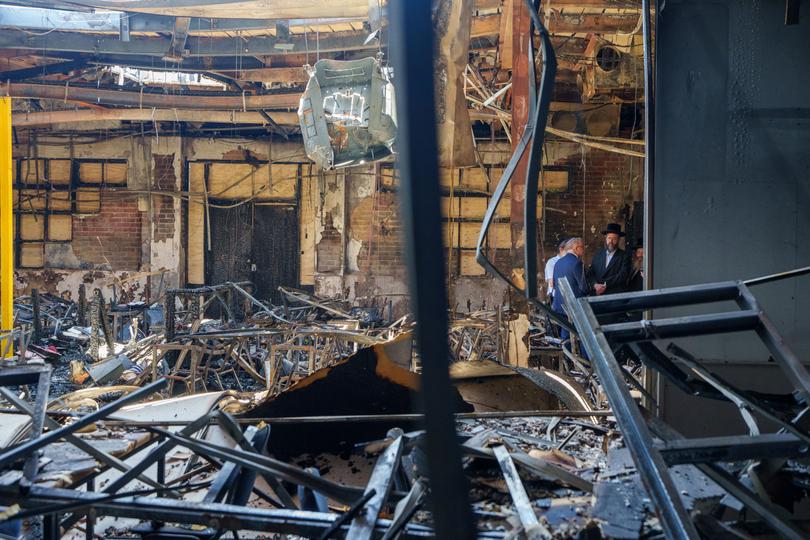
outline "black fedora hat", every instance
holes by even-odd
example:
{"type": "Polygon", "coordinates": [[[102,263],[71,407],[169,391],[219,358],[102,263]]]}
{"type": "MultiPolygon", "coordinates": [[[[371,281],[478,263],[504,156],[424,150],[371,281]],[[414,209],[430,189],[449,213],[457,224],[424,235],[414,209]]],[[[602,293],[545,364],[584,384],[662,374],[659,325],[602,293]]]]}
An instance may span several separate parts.
{"type": "Polygon", "coordinates": [[[601,234],[606,235],[610,233],[614,233],[619,235],[621,237],[625,237],[626,235],[621,229],[621,225],[617,223],[608,223],[605,229],[601,234]]]}

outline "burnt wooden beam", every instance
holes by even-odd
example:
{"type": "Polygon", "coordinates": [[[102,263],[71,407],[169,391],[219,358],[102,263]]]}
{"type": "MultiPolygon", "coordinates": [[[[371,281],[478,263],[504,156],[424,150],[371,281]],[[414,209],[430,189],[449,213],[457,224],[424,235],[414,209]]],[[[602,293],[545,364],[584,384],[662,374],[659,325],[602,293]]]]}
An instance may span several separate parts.
{"type": "MultiPolygon", "coordinates": [[[[549,33],[554,34],[586,33],[607,34],[619,32],[630,32],[635,29],[638,23],[638,14],[580,14],[552,11],[546,22],[549,33]]],[[[502,14],[489,14],[473,17],[470,37],[475,38],[498,35],[502,30],[502,14]]],[[[788,2],[794,1],[798,3],[798,0],[788,0],[788,2]]],[[[508,13],[505,8],[504,13],[508,13]]]]}
{"type": "Polygon", "coordinates": [[[18,98],[31,98],[54,99],[64,101],[145,108],[211,109],[234,110],[297,109],[301,92],[288,93],[243,95],[223,92],[212,94],[194,93],[178,94],[168,94],[153,92],[143,92],[80,86],[71,86],[47,84],[13,83],[0,84],[0,91],[18,98]]]}
{"type": "Polygon", "coordinates": [[[4,81],[16,81],[58,74],[66,74],[72,71],[84,68],[89,64],[86,60],[81,58],[72,60],[56,62],[51,64],[46,64],[34,67],[0,72],[0,78],[4,81]]]}
{"type": "MultiPolygon", "coordinates": [[[[103,35],[74,32],[53,31],[43,35],[32,35],[22,30],[4,29],[0,34],[0,48],[30,50],[43,54],[56,51],[100,55],[125,55],[133,57],[144,56],[162,58],[171,47],[172,38],[162,37],[140,37],[132,36],[130,42],[123,42],[115,35],[103,35]]],[[[311,37],[297,35],[284,42],[273,36],[240,38],[215,38],[204,36],[188,36],[186,43],[187,54],[183,57],[204,57],[269,56],[313,52],[315,45],[311,37]]],[[[319,36],[318,51],[325,52],[360,50],[378,50],[377,43],[365,43],[367,35],[365,31],[353,32],[338,32],[319,36]]]]}

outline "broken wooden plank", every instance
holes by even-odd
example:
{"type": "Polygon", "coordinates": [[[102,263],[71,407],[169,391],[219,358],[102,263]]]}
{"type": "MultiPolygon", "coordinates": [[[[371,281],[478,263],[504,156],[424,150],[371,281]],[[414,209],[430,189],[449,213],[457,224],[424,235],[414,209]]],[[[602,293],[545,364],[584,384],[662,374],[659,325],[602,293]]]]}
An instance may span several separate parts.
{"type": "Polygon", "coordinates": [[[380,457],[377,462],[365,490],[365,494],[373,490],[375,494],[368,502],[358,516],[352,522],[346,537],[355,540],[367,540],[371,538],[380,511],[387,498],[393,483],[394,474],[399,462],[403,446],[403,437],[398,437],[384,452],[380,457]]]}
{"type": "Polygon", "coordinates": [[[502,471],[508,488],[516,508],[517,513],[528,540],[545,539],[553,538],[549,530],[538,521],[537,517],[532,507],[529,498],[507,449],[503,445],[493,447],[494,454],[502,471]]]}

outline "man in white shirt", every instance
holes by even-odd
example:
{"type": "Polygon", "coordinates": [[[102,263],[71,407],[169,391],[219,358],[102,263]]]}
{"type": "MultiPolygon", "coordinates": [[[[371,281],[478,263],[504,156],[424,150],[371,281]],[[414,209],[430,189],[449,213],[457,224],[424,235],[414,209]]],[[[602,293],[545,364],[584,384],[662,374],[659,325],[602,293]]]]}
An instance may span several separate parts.
{"type": "Polygon", "coordinates": [[[558,247],[558,254],[547,261],[544,273],[547,286],[547,294],[550,302],[553,300],[554,288],[553,278],[555,265],[558,260],[565,255],[566,251],[565,247],[568,241],[569,240],[563,240],[558,247]]]}

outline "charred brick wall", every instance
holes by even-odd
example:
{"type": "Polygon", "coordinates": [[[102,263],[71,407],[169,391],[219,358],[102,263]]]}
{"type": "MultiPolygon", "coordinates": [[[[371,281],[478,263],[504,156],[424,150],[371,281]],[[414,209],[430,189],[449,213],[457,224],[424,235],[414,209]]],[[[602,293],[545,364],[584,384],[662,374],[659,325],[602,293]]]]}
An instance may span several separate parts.
{"type": "Polygon", "coordinates": [[[569,172],[569,186],[567,191],[559,193],[547,193],[545,202],[547,210],[546,217],[545,250],[546,258],[556,254],[556,246],[561,240],[580,235],[585,241],[587,261],[603,244],[602,230],[607,222],[618,222],[624,227],[626,220],[630,218],[634,201],[641,200],[643,184],[643,161],[639,158],[593,149],[582,152],[578,151],[554,162],[554,166],[566,168],[569,172]]]}
{"type": "Polygon", "coordinates": [[[118,192],[102,192],[101,197],[101,212],[96,215],[74,219],[72,248],[75,254],[83,263],[102,266],[109,265],[111,270],[139,270],[141,260],[141,225],[142,215],[138,208],[137,196],[118,192]]]}
{"type": "MultiPolygon", "coordinates": [[[[155,196],[153,200],[153,233],[155,242],[168,240],[174,237],[175,231],[175,218],[174,199],[169,196],[155,196]]],[[[175,155],[154,155],[154,166],[153,187],[156,191],[173,192],[177,189],[174,165],[175,155]]]]}

